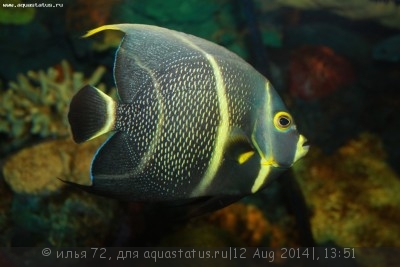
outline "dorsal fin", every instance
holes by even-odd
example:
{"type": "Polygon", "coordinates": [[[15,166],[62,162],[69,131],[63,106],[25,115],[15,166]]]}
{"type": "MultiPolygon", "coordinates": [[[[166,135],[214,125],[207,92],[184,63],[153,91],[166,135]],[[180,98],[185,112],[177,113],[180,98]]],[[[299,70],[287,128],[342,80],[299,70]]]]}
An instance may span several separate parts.
{"type": "Polygon", "coordinates": [[[146,92],[159,90],[159,81],[163,79],[163,74],[167,68],[174,64],[179,60],[183,58],[190,58],[203,57],[207,54],[213,56],[216,60],[221,59],[248,65],[245,61],[233,53],[216,44],[200,38],[188,34],[151,25],[135,24],[116,24],[114,25],[105,25],[89,31],[84,37],[88,37],[106,30],[118,30],[124,32],[125,34],[117,51],[114,67],[114,76],[119,96],[122,103],[132,103],[139,92],[146,92]]]}
{"type": "Polygon", "coordinates": [[[115,25],[104,25],[94,29],[90,30],[84,35],[81,37],[85,38],[89,37],[102,31],[109,30],[116,30],[123,31],[119,25],[117,24],[115,25]]]}

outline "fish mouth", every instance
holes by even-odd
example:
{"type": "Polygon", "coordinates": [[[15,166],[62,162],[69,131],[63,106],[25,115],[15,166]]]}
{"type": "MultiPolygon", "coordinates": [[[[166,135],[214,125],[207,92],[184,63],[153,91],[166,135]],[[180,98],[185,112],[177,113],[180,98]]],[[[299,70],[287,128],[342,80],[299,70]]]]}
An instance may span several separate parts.
{"type": "Polygon", "coordinates": [[[293,162],[282,162],[278,163],[272,155],[268,158],[266,158],[262,157],[261,164],[263,166],[268,166],[278,168],[283,168],[283,169],[291,167],[296,161],[303,157],[308,153],[310,146],[308,141],[303,135],[299,135],[299,138],[296,147],[295,156],[294,154],[293,162]]]}
{"type": "Polygon", "coordinates": [[[310,146],[309,142],[306,138],[303,144],[302,143],[302,148],[308,152],[308,151],[310,147],[310,146]]]}
{"type": "Polygon", "coordinates": [[[306,155],[309,150],[310,146],[308,141],[307,140],[303,135],[299,135],[299,139],[297,145],[295,154],[293,162],[294,163],[298,160],[306,155]]]}

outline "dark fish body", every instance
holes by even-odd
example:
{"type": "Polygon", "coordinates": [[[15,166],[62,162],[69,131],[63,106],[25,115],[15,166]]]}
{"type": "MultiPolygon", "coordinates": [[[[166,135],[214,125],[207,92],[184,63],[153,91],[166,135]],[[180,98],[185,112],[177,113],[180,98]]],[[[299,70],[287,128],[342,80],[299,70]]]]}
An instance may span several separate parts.
{"type": "Polygon", "coordinates": [[[69,119],[74,140],[82,142],[110,131],[115,132],[98,150],[93,161],[91,171],[92,184],[87,190],[125,200],[152,202],[189,201],[201,198],[210,199],[236,199],[263,189],[268,181],[290,166],[308,151],[304,137],[298,134],[291,116],[269,81],[238,56],[220,46],[194,36],[154,26],[133,24],[105,25],[88,33],[88,36],[104,30],[120,30],[126,33],[116,54],[114,74],[120,100],[116,101],[88,84],[71,100],[69,119]]]}

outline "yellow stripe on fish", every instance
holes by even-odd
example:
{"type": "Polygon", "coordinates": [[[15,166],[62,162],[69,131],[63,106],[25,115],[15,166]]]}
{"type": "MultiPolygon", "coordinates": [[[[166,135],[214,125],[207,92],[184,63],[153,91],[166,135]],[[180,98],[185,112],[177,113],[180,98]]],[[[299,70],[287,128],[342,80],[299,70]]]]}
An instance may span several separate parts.
{"type": "Polygon", "coordinates": [[[74,140],[81,143],[108,131],[115,132],[99,149],[93,159],[91,170],[92,185],[83,189],[99,194],[125,200],[148,202],[166,202],[176,205],[190,206],[194,215],[221,207],[264,188],[269,180],[277,175],[307,153],[306,139],[299,134],[292,118],[281,99],[268,80],[237,55],[218,45],[195,36],[155,26],[135,24],[119,24],[102,26],[88,32],[84,37],[88,37],[105,30],[117,30],[126,33],[115,56],[114,73],[119,98],[116,102],[90,85],[86,86],[72,98],[68,117],[74,140]]]}

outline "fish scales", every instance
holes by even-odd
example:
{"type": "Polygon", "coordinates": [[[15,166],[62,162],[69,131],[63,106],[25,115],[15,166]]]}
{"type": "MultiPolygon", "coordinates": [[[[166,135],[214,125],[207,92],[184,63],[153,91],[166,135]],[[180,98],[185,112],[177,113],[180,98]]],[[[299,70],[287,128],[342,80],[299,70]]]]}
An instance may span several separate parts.
{"type": "MultiPolygon", "coordinates": [[[[140,68],[147,71],[142,73],[148,77],[144,78],[153,83],[144,90],[137,92],[130,104],[122,104],[117,109],[117,120],[116,129],[127,133],[133,142],[130,146],[135,146],[136,152],[135,158],[140,158],[140,162],[129,175],[134,176],[138,183],[152,180],[152,185],[146,185],[142,195],[147,197],[148,192],[158,191],[162,195],[166,186],[172,189],[166,194],[169,198],[186,196],[201,179],[211,159],[215,146],[216,135],[220,121],[217,92],[211,88],[216,88],[213,70],[208,61],[201,52],[191,49],[186,50],[181,49],[179,55],[175,54],[176,58],[170,57],[166,62],[158,62],[159,68],[147,66],[147,62],[142,58],[139,65],[134,56],[130,63],[134,65],[134,69],[140,68]],[[158,91],[161,96],[159,101],[156,95],[158,91]],[[182,56],[183,51],[187,52],[187,56],[182,56]],[[158,128],[160,133],[156,134],[158,128]],[[185,157],[185,161],[180,160],[185,157]],[[199,167],[196,171],[195,166],[199,167]]],[[[163,49],[169,49],[165,43],[163,49]]]]}
{"type": "MultiPolygon", "coordinates": [[[[190,49],[180,49],[178,54],[172,54],[166,62],[157,61],[161,67],[155,71],[153,66],[150,76],[153,81],[153,90],[144,90],[144,99],[149,99],[147,93],[153,93],[156,87],[160,91],[163,99],[162,108],[165,118],[161,124],[161,137],[153,140],[155,149],[143,160],[145,149],[138,154],[142,160],[134,174],[138,180],[147,181],[154,177],[152,186],[147,188],[151,191],[156,190],[152,187],[159,185],[158,192],[162,192],[167,180],[180,190],[173,190],[168,193],[168,197],[175,197],[175,194],[184,197],[204,178],[205,171],[211,162],[211,158],[216,149],[222,150],[227,139],[223,140],[217,148],[215,141],[220,121],[219,115],[222,111],[218,106],[217,101],[221,101],[221,97],[227,98],[229,96],[230,101],[225,100],[230,107],[224,111],[231,118],[227,123],[231,125],[245,126],[246,120],[244,116],[250,108],[251,99],[245,99],[251,90],[252,83],[248,83],[250,78],[245,76],[246,72],[236,66],[236,62],[232,61],[221,68],[223,61],[218,62],[215,58],[187,39],[182,41],[188,45],[190,49]],[[215,67],[221,74],[224,88],[229,91],[218,96],[218,88],[215,83],[215,67]],[[235,75],[241,77],[244,82],[234,83],[230,82],[235,75]],[[173,144],[173,148],[167,147],[163,148],[161,139],[173,144]],[[187,157],[187,161],[181,162],[176,155],[187,157]],[[203,166],[195,172],[190,172],[194,166],[203,166]],[[215,61],[214,67],[210,62],[210,58],[215,61]],[[168,160],[168,166],[162,163],[168,160]],[[185,52],[189,56],[182,56],[185,52]],[[191,144],[189,147],[188,140],[191,144]]],[[[142,140],[139,136],[155,135],[154,131],[150,132],[148,128],[144,126],[145,132],[127,130],[134,140],[142,140]]],[[[146,65],[146,60],[142,59],[140,64],[130,61],[136,66],[150,70],[146,65]]],[[[205,190],[215,176],[215,172],[210,174],[209,181],[201,190],[205,190]]],[[[139,129],[138,124],[127,122],[131,129],[139,129]]],[[[142,117],[147,120],[156,120],[147,114],[142,117]]],[[[162,49],[168,51],[172,50],[164,43],[162,49]]],[[[149,141],[142,144],[144,149],[149,147],[149,141]]],[[[229,128],[226,128],[223,134],[227,137],[229,128]]],[[[220,166],[219,159],[214,165],[220,166]]],[[[227,53],[221,53],[217,58],[225,55],[227,53]]],[[[124,131],[126,126],[119,129],[124,131]]],[[[150,99],[155,100],[154,95],[150,99]]],[[[231,52],[227,55],[231,57],[231,52]]],[[[143,123],[142,119],[139,123],[143,123]]]]}
{"type": "Polygon", "coordinates": [[[292,118],[281,99],[268,80],[238,56],[222,47],[197,37],[154,26],[134,24],[104,25],[89,32],[88,36],[104,30],[118,30],[126,33],[117,52],[114,67],[114,75],[120,101],[116,101],[88,84],[71,101],[69,119],[74,140],[81,142],[109,131],[115,132],[98,150],[93,161],[91,171],[92,185],[83,189],[120,199],[138,201],[180,203],[187,201],[197,214],[218,207],[229,204],[244,196],[262,190],[267,183],[307,153],[306,139],[299,134],[292,118]],[[99,133],[85,127],[85,122],[93,122],[94,127],[99,127],[99,133]],[[95,109],[101,103],[102,109],[95,109]]]}

